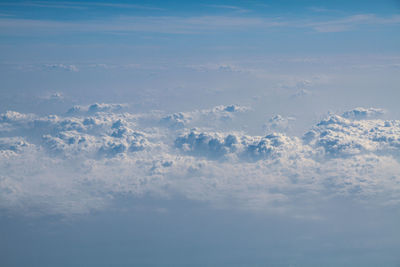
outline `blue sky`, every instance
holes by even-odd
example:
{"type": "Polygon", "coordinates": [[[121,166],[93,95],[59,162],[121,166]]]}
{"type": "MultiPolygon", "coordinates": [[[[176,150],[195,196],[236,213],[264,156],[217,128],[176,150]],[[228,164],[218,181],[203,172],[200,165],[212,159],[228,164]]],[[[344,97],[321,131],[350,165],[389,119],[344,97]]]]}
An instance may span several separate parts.
{"type": "MultiPolygon", "coordinates": [[[[261,1],[205,2],[176,1],[116,2],[111,3],[94,1],[74,2],[19,1],[7,2],[1,2],[2,45],[8,48],[13,47],[20,56],[31,58],[33,53],[43,59],[56,60],[64,50],[69,59],[80,60],[83,52],[91,60],[99,59],[118,60],[118,55],[113,54],[112,47],[124,46],[133,47],[146,55],[154,53],[158,56],[173,56],[193,57],[193,53],[214,56],[224,51],[211,51],[219,47],[225,47],[230,50],[224,55],[229,57],[234,50],[236,56],[283,54],[288,53],[328,54],[347,53],[381,53],[396,52],[399,45],[399,38],[396,32],[399,21],[399,7],[397,1],[345,1],[341,2],[301,1],[265,2],[261,1]],[[34,46],[51,46],[55,54],[51,56],[34,46]],[[31,51],[25,50],[28,39],[31,51]],[[91,53],[87,51],[89,45],[91,53]]],[[[133,59],[131,53],[123,56],[133,59]]]]}
{"type": "Polygon", "coordinates": [[[0,266],[261,266],[398,266],[400,243],[399,219],[400,191],[400,1],[86,1],[0,1],[0,266]]]}
{"type": "MultiPolygon", "coordinates": [[[[114,102],[138,99],[140,94],[147,94],[149,90],[163,90],[161,86],[169,87],[192,86],[195,78],[203,83],[217,79],[204,87],[229,86],[229,74],[215,76],[198,72],[198,67],[224,65],[226,70],[235,68],[244,75],[257,72],[257,77],[250,77],[252,86],[261,88],[266,82],[260,77],[272,72],[281,75],[313,75],[319,72],[332,72],[347,66],[396,66],[400,44],[398,31],[399,19],[399,6],[397,1],[326,1],[285,1],[281,2],[247,1],[218,2],[188,1],[103,2],[95,1],[74,2],[18,1],[4,2],[0,4],[1,9],[0,26],[1,65],[3,86],[1,93],[5,102],[1,111],[12,108],[10,92],[37,95],[67,90],[70,100],[78,98],[77,103],[103,101],[110,90],[116,90],[114,102]],[[97,92],[99,99],[90,98],[92,91],[97,92]]],[[[27,103],[19,101],[21,108],[25,108],[27,103]]]]}

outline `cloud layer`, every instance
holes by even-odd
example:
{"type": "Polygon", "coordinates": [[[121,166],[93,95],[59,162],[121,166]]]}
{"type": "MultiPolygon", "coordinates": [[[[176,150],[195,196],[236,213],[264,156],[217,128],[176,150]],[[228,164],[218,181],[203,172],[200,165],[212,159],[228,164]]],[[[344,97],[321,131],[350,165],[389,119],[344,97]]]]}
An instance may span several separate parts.
{"type": "Polygon", "coordinates": [[[125,104],[94,104],[87,106],[75,106],[62,116],[41,116],[10,111],[0,115],[0,207],[12,212],[35,214],[75,214],[103,208],[112,203],[112,199],[121,195],[165,197],[178,196],[207,203],[214,207],[237,208],[259,210],[300,211],[308,207],[306,202],[341,197],[377,205],[399,205],[400,183],[400,121],[370,119],[384,112],[379,109],[354,109],[340,115],[332,114],[319,122],[302,136],[290,136],[278,131],[284,131],[290,118],[274,115],[264,136],[255,136],[221,127],[228,121],[234,120],[250,108],[236,105],[218,106],[210,109],[168,114],[157,112],[146,114],[127,113],[125,104]]]}
{"type": "Polygon", "coordinates": [[[296,19],[285,17],[276,18],[272,17],[268,18],[259,16],[223,15],[201,15],[188,17],[170,16],[121,16],[103,21],[84,20],[76,21],[68,21],[44,19],[18,18],[0,17],[0,29],[2,33],[15,35],[24,34],[43,34],[43,32],[60,33],[68,33],[72,32],[85,33],[121,33],[144,32],[151,32],[171,34],[193,34],[223,31],[234,31],[238,32],[246,30],[258,29],[281,28],[300,28],[311,29],[317,32],[324,33],[350,31],[365,25],[398,25],[400,22],[400,16],[394,14],[390,16],[380,16],[376,14],[370,14],[362,13],[348,16],[338,17],[336,19],[314,20],[296,19]]]}

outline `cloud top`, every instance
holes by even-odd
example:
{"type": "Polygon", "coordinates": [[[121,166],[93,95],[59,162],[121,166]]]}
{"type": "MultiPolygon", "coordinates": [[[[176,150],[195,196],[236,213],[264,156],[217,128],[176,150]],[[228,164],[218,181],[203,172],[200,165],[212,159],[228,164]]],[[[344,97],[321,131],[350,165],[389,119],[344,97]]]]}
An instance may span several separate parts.
{"type": "Polygon", "coordinates": [[[387,112],[383,109],[375,108],[365,108],[360,107],[344,112],[342,115],[342,117],[352,119],[363,119],[376,118],[381,116],[385,114],[387,112]]]}
{"type": "MultiPolygon", "coordinates": [[[[133,196],[154,195],[161,197],[179,195],[189,199],[206,202],[214,206],[236,208],[268,210],[279,208],[289,210],[308,198],[332,198],[343,196],[359,201],[366,199],[382,205],[398,205],[400,190],[400,120],[369,119],[384,112],[379,109],[367,109],[357,108],[339,115],[332,114],[315,125],[300,138],[273,131],[263,136],[256,136],[237,131],[218,129],[219,122],[227,117],[234,120],[233,114],[244,112],[249,108],[234,105],[218,106],[210,109],[170,114],[134,114],[120,111],[125,105],[113,104],[94,104],[86,106],[77,106],[62,116],[40,116],[9,111],[0,115],[0,204],[2,208],[17,212],[35,211],[41,214],[64,214],[83,213],[104,207],[116,196],[126,193],[133,196]],[[188,128],[204,122],[216,124],[214,128],[206,127],[188,128]]],[[[274,116],[270,122],[279,124],[290,119],[281,116],[274,116]]]]}

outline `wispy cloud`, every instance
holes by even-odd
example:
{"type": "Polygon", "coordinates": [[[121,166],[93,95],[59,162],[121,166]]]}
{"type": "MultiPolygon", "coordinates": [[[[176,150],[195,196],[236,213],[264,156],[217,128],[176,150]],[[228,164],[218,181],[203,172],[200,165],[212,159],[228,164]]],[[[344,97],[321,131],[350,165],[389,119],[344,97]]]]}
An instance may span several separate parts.
{"type": "Polygon", "coordinates": [[[206,5],[207,7],[219,9],[223,9],[230,10],[242,13],[251,11],[249,9],[245,9],[241,7],[229,5],[206,5]]]}
{"type": "Polygon", "coordinates": [[[333,10],[321,7],[317,7],[313,6],[312,7],[308,7],[307,9],[314,12],[326,12],[331,11],[333,10]]]}
{"type": "Polygon", "coordinates": [[[348,31],[353,29],[357,26],[364,25],[379,25],[400,24],[400,16],[396,15],[389,17],[379,17],[374,14],[359,14],[346,17],[333,20],[314,22],[309,23],[304,26],[309,27],[319,32],[335,32],[348,31]]]}
{"type": "Polygon", "coordinates": [[[12,6],[31,7],[50,8],[75,9],[85,9],[87,8],[81,5],[80,5],[75,2],[59,2],[53,3],[55,2],[39,1],[28,1],[24,2],[6,2],[0,3],[0,6],[12,6]]]}
{"type": "Polygon", "coordinates": [[[255,18],[228,16],[213,16],[181,17],[153,16],[155,17],[121,17],[109,20],[102,20],[80,21],[72,22],[48,20],[18,19],[10,19],[8,18],[0,19],[0,32],[13,35],[24,34],[34,34],[39,31],[43,31],[47,33],[84,32],[104,32],[108,33],[129,32],[155,32],[164,33],[187,34],[200,33],[209,31],[228,30],[234,30],[236,31],[251,28],[264,28],[281,26],[286,23],[275,20],[271,20],[254,17],[255,18]]]}
{"type": "Polygon", "coordinates": [[[252,29],[263,30],[276,27],[297,28],[309,28],[319,32],[337,32],[353,30],[362,25],[394,25],[400,23],[400,15],[396,15],[385,17],[380,17],[373,14],[358,14],[353,16],[344,17],[333,20],[309,21],[280,18],[251,17],[239,16],[195,16],[189,17],[167,16],[124,16],[116,18],[79,21],[68,21],[46,20],[24,19],[0,17],[0,34],[15,35],[59,34],[72,33],[98,32],[115,34],[119,33],[142,32],[164,33],[175,34],[199,34],[211,32],[226,31],[240,31],[252,29]]]}
{"type": "Polygon", "coordinates": [[[96,7],[122,8],[136,9],[157,10],[162,10],[161,8],[142,5],[134,4],[116,3],[108,2],[110,3],[104,2],[90,2],[68,1],[60,1],[56,2],[44,1],[27,1],[25,2],[8,2],[0,3],[0,5],[19,6],[29,6],[34,7],[51,8],[74,9],[86,9],[96,7]]]}

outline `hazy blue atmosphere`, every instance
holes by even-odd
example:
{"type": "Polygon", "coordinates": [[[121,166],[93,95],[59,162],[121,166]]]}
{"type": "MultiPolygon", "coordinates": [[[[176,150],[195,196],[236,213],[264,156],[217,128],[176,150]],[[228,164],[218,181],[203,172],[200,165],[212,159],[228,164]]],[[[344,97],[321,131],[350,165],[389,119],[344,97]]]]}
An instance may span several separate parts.
{"type": "Polygon", "coordinates": [[[0,267],[44,266],[331,266],[400,266],[400,1],[262,1],[254,0],[220,1],[90,1],[0,1],[0,267]]]}

